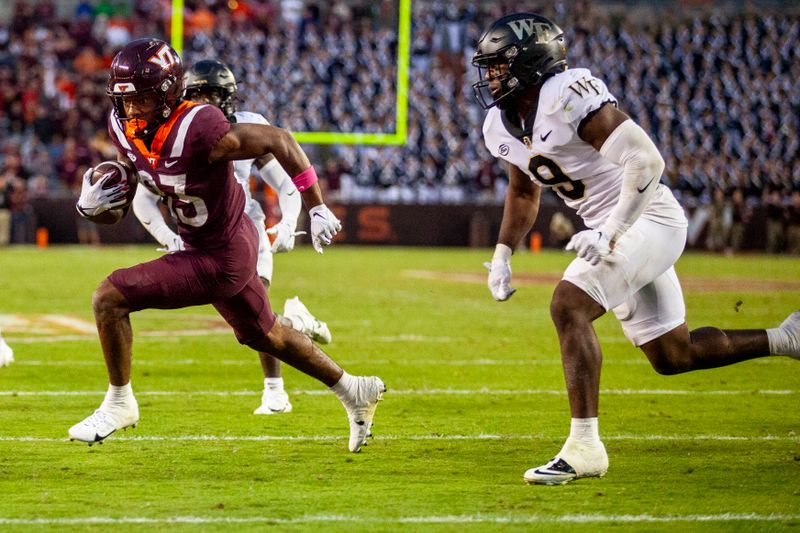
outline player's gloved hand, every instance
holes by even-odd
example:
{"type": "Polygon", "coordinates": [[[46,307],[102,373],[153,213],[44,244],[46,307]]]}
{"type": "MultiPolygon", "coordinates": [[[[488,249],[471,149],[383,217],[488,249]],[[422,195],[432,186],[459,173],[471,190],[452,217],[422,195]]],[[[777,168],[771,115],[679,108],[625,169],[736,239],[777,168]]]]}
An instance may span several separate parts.
{"type": "Polygon", "coordinates": [[[584,259],[592,265],[596,265],[602,260],[609,256],[612,251],[609,237],[602,232],[597,230],[585,230],[574,234],[565,248],[567,251],[574,250],[579,258],[584,259]]]}
{"type": "Polygon", "coordinates": [[[295,231],[296,228],[294,224],[286,220],[281,220],[279,223],[267,229],[266,233],[270,235],[274,235],[274,239],[271,248],[272,253],[290,252],[295,247],[295,236],[307,234],[303,231],[295,231]]]}
{"type": "Polygon", "coordinates": [[[309,214],[311,221],[310,225],[311,229],[312,244],[315,250],[322,255],[323,252],[323,245],[330,245],[334,236],[341,230],[341,223],[331,211],[323,203],[310,209],[309,214]]]}
{"type": "Polygon", "coordinates": [[[174,234],[164,242],[162,247],[158,248],[157,247],[157,251],[168,253],[183,251],[185,247],[184,243],[179,235],[174,234]]]}
{"type": "Polygon", "coordinates": [[[76,206],[79,212],[85,216],[93,217],[114,208],[124,205],[126,203],[125,196],[128,190],[128,185],[125,183],[121,183],[108,188],[103,188],[111,174],[104,176],[94,184],[91,183],[91,177],[95,168],[91,167],[83,174],[81,193],[78,202],[76,206]]]}
{"type": "Polygon", "coordinates": [[[492,295],[496,301],[504,301],[509,299],[517,290],[510,287],[511,275],[510,261],[511,251],[509,247],[502,244],[498,244],[491,262],[485,262],[484,265],[489,271],[487,284],[492,295]]]}

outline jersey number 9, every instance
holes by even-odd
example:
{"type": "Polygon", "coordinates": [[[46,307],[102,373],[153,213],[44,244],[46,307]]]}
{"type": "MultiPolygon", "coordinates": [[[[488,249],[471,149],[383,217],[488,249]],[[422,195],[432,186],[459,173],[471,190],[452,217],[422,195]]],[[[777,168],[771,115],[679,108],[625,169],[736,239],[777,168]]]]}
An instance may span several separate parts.
{"type": "Polygon", "coordinates": [[[531,173],[539,182],[545,186],[553,188],[557,194],[568,200],[579,200],[583,198],[585,193],[585,186],[583,182],[579,180],[573,180],[563,172],[556,162],[541,155],[537,155],[530,158],[528,168],[531,173]],[[542,173],[542,169],[546,169],[545,174],[542,173]]]}

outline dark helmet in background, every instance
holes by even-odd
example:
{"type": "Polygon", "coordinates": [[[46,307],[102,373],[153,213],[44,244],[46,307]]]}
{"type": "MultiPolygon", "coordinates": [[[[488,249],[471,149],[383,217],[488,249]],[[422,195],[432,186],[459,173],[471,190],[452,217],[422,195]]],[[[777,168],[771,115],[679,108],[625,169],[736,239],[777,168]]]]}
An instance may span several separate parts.
{"type": "Polygon", "coordinates": [[[199,95],[208,96],[216,92],[219,103],[214,102],[229,119],[236,111],[237,84],[234,74],[225,64],[217,60],[201,60],[193,65],[186,73],[184,79],[186,90],[186,98],[190,100],[196,100],[199,95]]]}
{"type": "Polygon", "coordinates": [[[158,103],[154,113],[155,117],[152,123],[146,123],[140,119],[143,124],[135,129],[137,137],[146,137],[166,121],[183,97],[183,66],[179,55],[165,41],[154,38],[135,39],[117,53],[112,62],[106,92],[111,99],[119,119],[124,121],[129,120],[122,102],[123,96],[138,96],[153,92],[156,96],[158,103]]]}
{"type": "Polygon", "coordinates": [[[563,32],[560,27],[545,17],[530,13],[518,13],[503,17],[492,24],[479,40],[477,49],[473,56],[472,63],[478,69],[479,81],[473,84],[473,90],[480,104],[486,109],[499,104],[502,108],[523,88],[534,86],[542,82],[547,76],[567,69],[566,50],[563,32]],[[487,70],[491,67],[500,68],[503,64],[508,66],[493,81],[486,78],[487,70]]]}

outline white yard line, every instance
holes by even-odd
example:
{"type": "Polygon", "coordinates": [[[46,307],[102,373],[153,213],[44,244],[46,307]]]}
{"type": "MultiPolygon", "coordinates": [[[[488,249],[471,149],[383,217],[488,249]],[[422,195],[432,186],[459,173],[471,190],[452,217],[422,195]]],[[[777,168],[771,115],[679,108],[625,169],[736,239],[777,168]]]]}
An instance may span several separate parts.
{"type": "Polygon", "coordinates": [[[800,514],[721,513],[723,514],[657,515],[645,514],[635,515],[572,514],[557,516],[535,515],[437,515],[401,517],[340,515],[308,515],[291,518],[270,517],[266,516],[232,517],[179,516],[155,518],[139,516],[117,517],[13,518],[0,518],[0,525],[68,525],[169,524],[307,524],[343,523],[364,524],[526,524],[544,524],[635,523],[718,522],[780,522],[800,520],[800,514]]]}
{"type": "MultiPolygon", "coordinates": [[[[129,432],[115,434],[110,440],[115,441],[150,442],[285,442],[325,442],[343,440],[347,437],[343,434],[335,435],[181,435],[171,436],[149,435],[133,435],[129,432]]],[[[693,435],[649,435],[619,434],[602,436],[604,441],[655,441],[672,442],[701,441],[728,442],[800,442],[800,436],[787,435],[783,436],[772,435],[750,436],[709,434],[693,435]]],[[[378,435],[374,438],[379,441],[445,441],[546,440],[554,439],[552,435],[539,434],[521,435],[509,435],[487,434],[465,435],[428,434],[426,435],[378,435]]],[[[67,437],[62,438],[27,436],[0,436],[0,442],[40,442],[57,443],[70,441],[67,437]]]]}
{"type": "MultiPolygon", "coordinates": [[[[604,389],[599,392],[604,395],[641,396],[651,395],[662,396],[733,396],[772,395],[783,396],[799,394],[797,390],[738,389],[726,390],[673,390],[651,389],[604,389]]],[[[457,396],[480,395],[490,396],[495,395],[565,395],[566,391],[562,389],[522,389],[518,390],[481,388],[477,389],[390,389],[388,395],[453,395],[457,396]]],[[[136,396],[216,396],[220,397],[235,396],[251,396],[260,395],[262,390],[252,390],[226,391],[201,390],[173,391],[136,391],[136,396]]],[[[106,391],[78,391],[54,390],[48,391],[42,390],[30,391],[6,390],[0,392],[0,396],[42,396],[46,397],[63,396],[89,396],[104,395],[106,391]]],[[[321,389],[303,390],[294,389],[287,392],[297,395],[329,395],[329,391],[321,389]]]]}
{"type": "MultiPolygon", "coordinates": [[[[403,359],[393,360],[367,359],[359,362],[365,364],[376,365],[407,366],[548,366],[562,366],[559,356],[552,359],[540,360],[500,360],[480,358],[472,360],[435,360],[431,359],[419,360],[407,360],[403,359]]],[[[180,359],[167,358],[157,359],[136,359],[136,366],[143,366],[161,365],[165,366],[176,365],[189,365],[193,366],[202,364],[209,365],[251,366],[258,363],[255,358],[245,356],[241,359],[218,359],[211,356],[203,359],[194,359],[190,358],[180,359]]],[[[102,363],[102,358],[98,356],[95,360],[58,360],[24,359],[15,361],[15,365],[28,366],[96,366],[102,363]]],[[[644,358],[612,361],[604,361],[605,365],[629,365],[642,366],[651,364],[644,358]]]]}
{"type": "MultiPolygon", "coordinates": [[[[351,364],[355,363],[379,366],[452,366],[456,367],[479,366],[555,366],[562,367],[560,357],[554,355],[553,358],[524,360],[520,359],[510,360],[483,358],[456,360],[426,359],[417,360],[399,359],[369,359],[350,360],[351,364]]],[[[251,366],[258,363],[255,358],[245,355],[240,359],[218,359],[210,355],[202,359],[185,358],[181,359],[167,358],[136,358],[135,366],[216,365],[241,366],[251,366]]],[[[102,358],[98,355],[97,359],[87,360],[59,360],[23,359],[17,358],[14,366],[51,366],[55,367],[72,366],[96,366],[102,364],[102,358]]],[[[604,366],[650,366],[649,361],[643,357],[632,359],[607,359],[603,361],[604,366]]],[[[792,364],[790,358],[773,357],[759,359],[751,364],[792,364]]]]}

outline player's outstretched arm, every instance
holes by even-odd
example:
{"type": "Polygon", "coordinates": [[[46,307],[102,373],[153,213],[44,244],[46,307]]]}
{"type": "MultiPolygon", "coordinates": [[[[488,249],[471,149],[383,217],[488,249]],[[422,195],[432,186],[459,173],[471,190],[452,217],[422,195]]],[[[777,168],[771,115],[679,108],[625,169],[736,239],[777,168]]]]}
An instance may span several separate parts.
{"type": "Polygon", "coordinates": [[[290,177],[274,157],[270,154],[255,161],[259,177],[278,193],[278,200],[282,216],[281,220],[274,226],[268,229],[268,233],[274,235],[272,249],[273,253],[287,252],[293,250],[295,238],[297,222],[302,205],[301,196],[290,177]]]}
{"type": "Polygon", "coordinates": [[[229,130],[217,143],[209,153],[209,161],[213,162],[221,160],[236,160],[258,158],[272,153],[279,163],[293,178],[312,166],[305,153],[295,139],[287,130],[269,125],[242,123],[233,123],[229,130]]]}
{"type": "Polygon", "coordinates": [[[516,290],[510,286],[511,278],[510,258],[514,249],[527,232],[531,229],[538,215],[541,188],[537,185],[522,171],[514,165],[506,165],[509,177],[509,186],[506,194],[503,217],[498,242],[491,262],[483,263],[489,270],[487,283],[492,296],[498,301],[504,301],[511,297],[516,290]]]}
{"type": "Polygon", "coordinates": [[[529,176],[516,166],[508,164],[506,165],[509,181],[509,185],[505,196],[503,216],[499,235],[498,242],[507,246],[513,250],[531,229],[537,218],[540,200],[541,188],[533,182],[529,176]]]}
{"type": "Polygon", "coordinates": [[[291,134],[286,130],[272,126],[259,124],[236,123],[231,125],[230,129],[212,149],[209,155],[209,161],[230,160],[257,158],[272,153],[291,178],[298,191],[302,194],[303,200],[311,218],[311,230],[312,244],[317,252],[323,253],[323,245],[329,245],[336,234],[341,228],[341,224],[332,212],[325,206],[317,180],[316,172],[302,149],[291,134]]]}
{"type": "Polygon", "coordinates": [[[607,220],[597,230],[609,241],[612,248],[614,243],[638,218],[652,199],[658,187],[665,164],[657,148],[645,131],[624,113],[611,105],[605,105],[579,125],[579,135],[596,149],[607,159],[624,168],[623,181],[618,202],[611,212],[607,220]]]}

